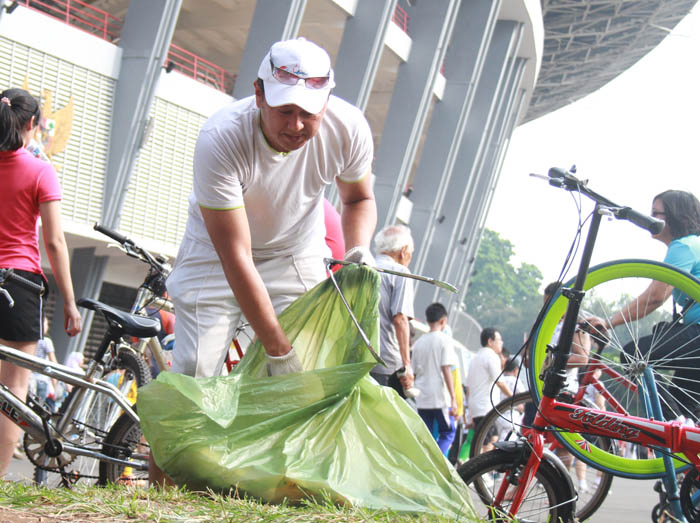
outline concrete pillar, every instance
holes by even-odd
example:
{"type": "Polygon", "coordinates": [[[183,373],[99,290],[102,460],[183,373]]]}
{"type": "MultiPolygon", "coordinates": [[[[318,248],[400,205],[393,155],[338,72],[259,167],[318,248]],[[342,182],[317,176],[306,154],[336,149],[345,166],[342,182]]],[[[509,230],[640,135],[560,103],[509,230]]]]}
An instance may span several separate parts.
{"type": "Polygon", "coordinates": [[[503,128],[503,136],[499,149],[494,153],[494,166],[487,168],[496,175],[492,180],[490,189],[484,201],[484,209],[480,211],[481,220],[469,236],[469,242],[465,247],[460,269],[455,279],[460,290],[458,298],[451,297],[453,302],[459,304],[463,303],[468,291],[468,285],[473,271],[481,240],[487,216],[501,170],[509,141],[518,119],[524,107],[526,92],[523,88],[516,93],[512,109],[503,128]]]}
{"type": "MultiPolygon", "coordinates": [[[[96,299],[99,295],[108,258],[104,256],[95,256],[95,247],[74,249],[71,259],[71,272],[76,300],[82,297],[87,297],[96,299]]],[[[63,363],[68,354],[75,351],[82,351],[88,337],[94,312],[79,307],[83,320],[83,328],[81,333],[75,337],[71,338],[66,334],[64,328],[63,297],[59,296],[50,329],[50,336],[55,346],[57,360],[63,363]]]]}
{"type": "Polygon", "coordinates": [[[443,63],[447,47],[451,39],[461,0],[433,0],[416,2],[409,10],[410,22],[409,35],[412,41],[409,59],[400,65],[380,144],[376,152],[375,171],[375,193],[378,209],[378,228],[393,223],[397,208],[414,161],[419,143],[432,102],[434,85],[443,63]]]}
{"type": "MultiPolygon", "coordinates": [[[[448,280],[454,256],[449,256],[449,249],[461,240],[459,236],[472,195],[481,197],[476,187],[479,174],[488,143],[490,127],[497,115],[498,105],[513,65],[509,58],[516,54],[522,35],[522,25],[513,21],[498,21],[496,25],[470,113],[455,164],[455,170],[450,179],[435,225],[430,245],[426,250],[423,272],[439,279],[448,280]]],[[[437,289],[418,286],[416,296],[416,306],[420,308],[435,300],[450,301],[450,297],[440,293],[437,289]]]]}
{"type": "MultiPolygon", "coordinates": [[[[150,0],[146,2],[135,0],[130,2],[119,40],[122,55],[119,76],[116,84],[110,136],[110,146],[103,192],[102,221],[109,228],[118,229],[121,211],[146,126],[157,85],[170,45],[180,9],[182,0],[150,0]]],[[[94,257],[94,249],[76,249],[73,254],[72,269],[76,297],[98,298],[107,261],[106,257],[94,257]]],[[[84,313],[83,332],[75,338],[69,339],[62,330],[63,322],[55,322],[51,330],[53,340],[57,347],[57,357],[60,361],[70,352],[83,349],[92,321],[92,311],[84,313]]]]}
{"type": "Polygon", "coordinates": [[[257,0],[255,9],[232,94],[237,100],[254,94],[253,83],[256,79],[261,60],[275,42],[296,37],[300,26],[307,0],[257,0]]]}
{"type": "MultiPolygon", "coordinates": [[[[343,35],[334,65],[336,85],[333,93],[365,111],[384,48],[384,42],[398,0],[358,0],[354,15],[346,20],[343,35]]],[[[338,202],[337,186],[331,183],[326,190],[326,196],[335,206],[338,202]]]]}
{"type": "Polygon", "coordinates": [[[121,210],[147,122],[157,83],[171,42],[182,0],[150,0],[146,2],[135,0],[130,2],[118,44],[122,51],[121,65],[114,96],[114,103],[110,137],[110,147],[104,186],[102,219],[105,225],[111,228],[118,228],[121,210]]]}
{"type": "Polygon", "coordinates": [[[384,42],[396,5],[396,0],[359,0],[356,7],[354,16],[348,18],[345,24],[343,35],[334,65],[335,77],[337,86],[334,90],[334,94],[357,106],[364,111],[366,107],[384,47],[384,42]]]}
{"type": "Polygon", "coordinates": [[[513,65],[508,68],[508,75],[498,96],[497,110],[486,131],[487,144],[479,161],[475,178],[476,182],[468,197],[467,209],[459,225],[458,240],[447,247],[447,257],[449,261],[447,279],[454,282],[460,290],[460,294],[451,294],[445,298],[449,305],[457,304],[459,297],[465,295],[468,282],[468,277],[471,272],[488,211],[492,200],[499,173],[495,168],[503,146],[505,128],[510,121],[510,116],[522,78],[526,60],[521,58],[512,58],[508,61],[513,65]]]}
{"type": "Polygon", "coordinates": [[[413,178],[413,190],[410,196],[413,206],[410,224],[415,242],[415,252],[411,267],[417,273],[424,273],[433,234],[451,177],[455,169],[455,164],[462,140],[490,41],[493,33],[501,0],[475,0],[462,3],[457,19],[456,28],[445,57],[446,84],[442,100],[436,102],[419,163],[413,178]]]}

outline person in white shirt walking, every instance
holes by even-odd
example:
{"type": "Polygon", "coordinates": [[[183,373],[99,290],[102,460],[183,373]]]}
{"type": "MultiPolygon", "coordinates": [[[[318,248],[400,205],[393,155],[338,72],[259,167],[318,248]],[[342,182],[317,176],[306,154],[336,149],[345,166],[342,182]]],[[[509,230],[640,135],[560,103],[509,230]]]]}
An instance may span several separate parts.
{"type": "Polygon", "coordinates": [[[447,311],[441,303],[432,303],[425,311],[430,330],[415,342],[412,353],[412,360],[415,379],[414,386],[421,392],[415,400],[419,414],[436,438],[437,443],[442,452],[446,455],[455,436],[457,408],[452,372],[458,363],[451,338],[443,332],[447,322],[447,311]]]}
{"type": "Polygon", "coordinates": [[[480,339],[482,347],[471,360],[467,379],[468,403],[469,412],[474,424],[474,428],[477,428],[481,420],[501,399],[501,393],[506,397],[513,395],[502,375],[502,364],[500,356],[503,348],[503,340],[500,332],[494,328],[489,327],[482,330],[480,339]]]}

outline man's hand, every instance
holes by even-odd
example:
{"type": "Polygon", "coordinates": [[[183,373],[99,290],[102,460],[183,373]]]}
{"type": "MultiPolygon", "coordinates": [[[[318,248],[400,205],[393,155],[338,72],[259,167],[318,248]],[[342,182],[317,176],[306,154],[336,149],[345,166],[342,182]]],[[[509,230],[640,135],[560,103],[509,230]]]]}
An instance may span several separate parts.
{"type": "Polygon", "coordinates": [[[407,389],[412,387],[414,383],[415,379],[411,366],[407,364],[403,373],[396,374],[399,378],[400,382],[404,389],[407,389]]]}
{"type": "Polygon", "coordinates": [[[376,266],[376,262],[373,256],[368,248],[363,246],[356,246],[353,247],[345,253],[344,260],[355,263],[365,264],[371,266],[376,266]]]}
{"type": "Polygon", "coordinates": [[[266,352],[268,376],[275,376],[295,373],[303,371],[303,367],[293,347],[292,347],[290,351],[281,356],[272,356],[266,352]]]}
{"type": "Polygon", "coordinates": [[[587,318],[580,326],[581,330],[590,334],[596,336],[606,337],[607,332],[613,329],[612,323],[610,319],[602,319],[596,316],[592,316],[587,318]]]}
{"type": "Polygon", "coordinates": [[[455,397],[454,399],[453,397],[451,400],[451,405],[449,409],[449,414],[456,419],[458,410],[455,397]]]}

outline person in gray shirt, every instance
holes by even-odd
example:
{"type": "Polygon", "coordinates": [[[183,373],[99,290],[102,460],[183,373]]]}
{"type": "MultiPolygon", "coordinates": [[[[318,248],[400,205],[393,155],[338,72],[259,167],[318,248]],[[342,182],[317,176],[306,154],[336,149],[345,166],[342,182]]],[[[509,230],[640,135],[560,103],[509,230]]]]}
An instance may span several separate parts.
{"type": "MultiPolygon", "coordinates": [[[[381,385],[390,386],[389,380],[392,374],[399,371],[402,390],[397,391],[409,397],[414,378],[410,357],[410,335],[409,322],[414,316],[414,291],[412,279],[382,272],[380,286],[380,355],[388,366],[376,365],[369,374],[381,385]]],[[[408,267],[414,250],[414,244],[409,228],[402,225],[391,225],[381,230],[374,238],[377,267],[394,271],[409,273],[408,267]]]]}

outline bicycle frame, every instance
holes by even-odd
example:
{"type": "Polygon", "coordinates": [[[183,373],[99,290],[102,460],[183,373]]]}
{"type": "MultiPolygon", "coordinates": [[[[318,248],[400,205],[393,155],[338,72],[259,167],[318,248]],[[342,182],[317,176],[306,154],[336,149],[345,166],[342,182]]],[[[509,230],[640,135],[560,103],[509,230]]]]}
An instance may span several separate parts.
{"type": "MultiPolygon", "coordinates": [[[[153,306],[168,312],[173,312],[174,308],[172,302],[165,298],[157,296],[144,283],[138,290],[136,299],[133,304],[130,312],[133,314],[143,314],[147,306],[153,306]]],[[[170,369],[164,355],[160,340],[156,337],[140,339],[136,349],[139,354],[144,355],[147,347],[153,357],[160,371],[169,371],[170,369]]]]}
{"type": "Polygon", "coordinates": [[[601,346],[596,353],[591,354],[589,361],[582,369],[579,389],[575,397],[575,402],[578,403],[582,400],[587,386],[592,385],[605,399],[608,404],[617,412],[623,414],[629,414],[626,410],[604,386],[600,382],[594,375],[595,371],[599,370],[632,392],[637,392],[638,388],[635,383],[623,376],[600,360],[601,346]]]}
{"type": "MultiPolygon", "coordinates": [[[[114,401],[135,421],[140,422],[139,417],[117,388],[109,382],[99,379],[86,376],[85,372],[45,360],[5,346],[0,345],[0,359],[16,365],[72,385],[86,391],[90,390],[107,395],[114,401]]],[[[12,393],[5,385],[0,383],[0,412],[24,431],[29,433],[37,439],[42,440],[47,438],[42,418],[25,402],[12,393]]],[[[61,448],[72,455],[89,457],[104,461],[136,467],[140,466],[134,463],[105,455],[101,452],[74,446],[60,438],[60,432],[65,424],[61,422],[72,417],[72,413],[79,405],[82,395],[76,395],[76,401],[67,410],[57,429],[48,423],[50,437],[61,439],[61,448]]]]}
{"type": "MultiPolygon", "coordinates": [[[[605,411],[567,403],[555,400],[565,383],[565,375],[578,320],[586,276],[589,269],[593,249],[603,215],[609,215],[611,207],[618,207],[584,187],[582,191],[596,202],[578,271],[573,287],[561,291],[569,300],[558,343],[552,350],[553,360],[543,375],[543,391],[538,410],[532,427],[524,428],[522,432],[531,452],[512,498],[509,514],[514,517],[522,504],[543,458],[544,440],[548,425],[563,431],[590,434],[669,450],[673,453],[682,453],[700,471],[700,428],[684,426],[681,421],[666,422],[629,415],[599,383],[597,388],[619,412],[605,411]]],[[[671,456],[664,455],[666,470],[665,482],[673,510],[684,520],[678,499],[678,490],[671,456]]],[[[647,401],[655,417],[662,419],[660,404],[653,377],[650,372],[644,372],[643,379],[647,401]]],[[[494,506],[502,506],[510,483],[504,478],[494,500],[494,506]]],[[[594,358],[586,369],[584,376],[599,368],[602,372],[613,371],[594,358]]],[[[610,377],[636,386],[624,377],[614,372],[610,377]]],[[[559,174],[560,186],[567,184],[568,178],[559,174]]],[[[628,216],[629,219],[640,226],[642,221],[628,216]]],[[[587,441],[581,440],[580,445],[587,445],[587,441]]]]}

